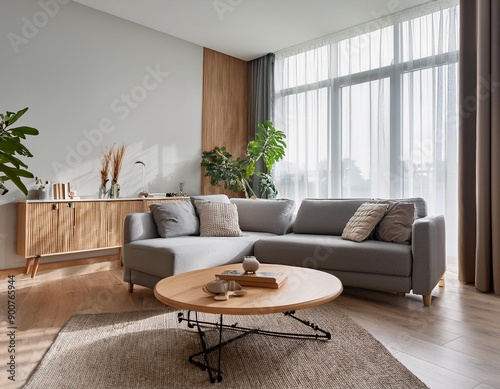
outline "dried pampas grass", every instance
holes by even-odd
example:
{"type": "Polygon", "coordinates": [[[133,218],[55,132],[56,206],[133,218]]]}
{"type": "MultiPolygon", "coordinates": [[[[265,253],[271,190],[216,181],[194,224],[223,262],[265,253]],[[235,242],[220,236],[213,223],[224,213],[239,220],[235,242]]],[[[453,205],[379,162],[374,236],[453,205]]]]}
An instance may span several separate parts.
{"type": "Polygon", "coordinates": [[[106,152],[102,154],[100,162],[101,162],[100,176],[101,186],[105,187],[108,181],[108,177],[110,170],[110,166],[112,158],[113,152],[113,148],[107,149],[109,148],[105,148],[108,150],[106,152]]]}
{"type": "Polygon", "coordinates": [[[121,169],[126,148],[125,144],[118,147],[118,148],[114,149],[114,147],[110,150],[112,150],[112,183],[117,183],[121,169]]]}

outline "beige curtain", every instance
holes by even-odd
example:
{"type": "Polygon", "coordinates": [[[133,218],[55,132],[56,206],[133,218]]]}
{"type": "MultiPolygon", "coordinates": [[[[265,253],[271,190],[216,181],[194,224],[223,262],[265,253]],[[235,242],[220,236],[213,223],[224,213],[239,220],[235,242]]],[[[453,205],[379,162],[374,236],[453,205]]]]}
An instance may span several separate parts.
{"type": "Polygon", "coordinates": [[[485,292],[492,291],[496,294],[500,294],[500,0],[461,0],[460,5],[460,62],[459,174],[459,279],[464,282],[473,282],[478,290],[485,292]]]}

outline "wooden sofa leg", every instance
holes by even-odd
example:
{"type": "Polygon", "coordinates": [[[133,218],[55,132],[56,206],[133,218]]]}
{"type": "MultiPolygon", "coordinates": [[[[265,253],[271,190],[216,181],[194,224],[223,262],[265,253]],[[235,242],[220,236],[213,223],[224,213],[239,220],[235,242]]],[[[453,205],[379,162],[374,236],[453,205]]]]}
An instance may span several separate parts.
{"type": "Polygon", "coordinates": [[[430,306],[431,304],[432,295],[423,295],[423,300],[424,306],[430,306]]]}
{"type": "Polygon", "coordinates": [[[128,291],[129,293],[133,293],[133,290],[134,284],[130,282],[128,284],[128,291]]]}
{"type": "Polygon", "coordinates": [[[405,292],[396,292],[396,294],[399,298],[400,297],[404,298],[405,296],[405,292]]]}
{"type": "Polygon", "coordinates": [[[443,275],[439,281],[439,287],[445,287],[445,280],[443,275]]]}

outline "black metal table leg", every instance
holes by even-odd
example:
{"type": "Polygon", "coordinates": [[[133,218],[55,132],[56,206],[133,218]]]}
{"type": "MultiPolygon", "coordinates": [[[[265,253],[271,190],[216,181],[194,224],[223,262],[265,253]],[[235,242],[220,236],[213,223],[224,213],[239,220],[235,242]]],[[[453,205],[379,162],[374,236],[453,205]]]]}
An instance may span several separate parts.
{"type": "Polygon", "coordinates": [[[198,332],[202,349],[201,351],[189,356],[189,362],[208,372],[210,383],[222,382],[221,358],[222,360],[222,347],[246,336],[252,334],[257,334],[278,337],[297,339],[318,339],[331,340],[331,333],[322,329],[317,325],[309,321],[299,318],[295,315],[295,311],[290,311],[284,312],[285,316],[290,317],[310,328],[315,332],[314,334],[302,333],[291,333],[265,330],[261,329],[242,327],[236,324],[228,325],[223,323],[223,314],[220,314],[220,322],[213,322],[203,321],[198,319],[198,312],[195,312],[195,320],[191,319],[191,311],[188,311],[186,319],[181,311],[178,314],[178,322],[186,321],[189,328],[197,327],[198,332]],[[219,332],[219,337],[218,344],[208,347],[205,338],[205,333],[202,328],[203,325],[215,327],[219,332]],[[217,369],[211,366],[208,359],[210,353],[218,351],[217,369]],[[224,329],[242,333],[223,341],[222,334],[224,329]],[[202,356],[204,362],[200,362],[195,359],[202,356]]]}
{"type": "Polygon", "coordinates": [[[218,360],[217,377],[217,381],[220,382],[222,381],[221,368],[221,363],[222,345],[222,341],[223,321],[223,316],[224,315],[220,314],[220,319],[219,334],[218,353],[218,360]]]}

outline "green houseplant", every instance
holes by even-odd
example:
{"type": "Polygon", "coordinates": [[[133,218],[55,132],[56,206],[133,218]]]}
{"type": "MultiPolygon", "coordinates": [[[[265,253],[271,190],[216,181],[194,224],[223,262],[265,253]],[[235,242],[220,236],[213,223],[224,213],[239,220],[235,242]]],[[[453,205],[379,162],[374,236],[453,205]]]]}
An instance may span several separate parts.
{"type": "Polygon", "coordinates": [[[246,159],[235,158],[227,151],[225,146],[217,147],[210,151],[203,151],[201,165],[206,168],[204,175],[210,177],[211,185],[216,186],[219,182],[223,182],[225,188],[237,192],[242,191],[246,197],[257,197],[252,187],[252,182],[255,177],[259,178],[259,192],[260,197],[274,198],[277,194],[277,190],[272,175],[272,171],[274,164],[282,159],[285,154],[286,145],[285,141],[286,135],[281,131],[276,129],[270,121],[267,121],[263,124],[259,124],[255,139],[247,143],[246,159]],[[257,163],[262,159],[264,166],[264,171],[256,171],[257,163]]]}
{"type": "Polygon", "coordinates": [[[21,177],[28,178],[34,178],[33,174],[26,170],[28,166],[18,158],[21,157],[32,157],[31,152],[23,144],[23,140],[30,135],[34,136],[39,134],[38,130],[34,128],[25,126],[10,128],[16,121],[24,115],[28,108],[25,108],[15,113],[7,111],[5,114],[0,114],[0,190],[2,195],[6,194],[8,190],[4,184],[8,181],[12,181],[25,195],[29,192],[21,180],[21,177]]]}

